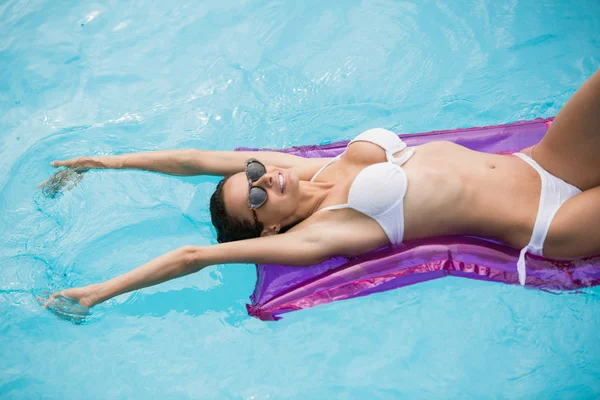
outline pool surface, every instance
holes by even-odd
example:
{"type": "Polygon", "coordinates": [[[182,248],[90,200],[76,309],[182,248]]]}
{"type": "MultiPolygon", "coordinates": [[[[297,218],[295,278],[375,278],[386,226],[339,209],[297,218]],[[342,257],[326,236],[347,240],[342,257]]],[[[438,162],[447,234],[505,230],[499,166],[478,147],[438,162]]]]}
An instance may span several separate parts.
{"type": "Polygon", "coordinates": [[[560,294],[448,277],[388,292],[291,313],[278,323],[266,323],[247,316],[245,306],[254,287],[255,273],[253,265],[214,266],[192,276],[117,297],[93,309],[93,314],[81,326],[60,319],[40,306],[35,298],[56,290],[108,280],[182,244],[209,245],[216,243],[207,204],[218,179],[211,177],[182,178],[136,171],[91,171],[74,190],[54,199],[45,198],[35,186],[53,173],[49,161],[79,156],[178,148],[227,149],[244,146],[277,148],[350,139],[367,128],[382,127],[401,133],[489,125],[555,115],[574,92],[600,65],[600,1],[507,1],[227,1],[199,2],[6,0],[0,3],[0,399],[594,399],[600,395],[600,287],[560,294]]]}

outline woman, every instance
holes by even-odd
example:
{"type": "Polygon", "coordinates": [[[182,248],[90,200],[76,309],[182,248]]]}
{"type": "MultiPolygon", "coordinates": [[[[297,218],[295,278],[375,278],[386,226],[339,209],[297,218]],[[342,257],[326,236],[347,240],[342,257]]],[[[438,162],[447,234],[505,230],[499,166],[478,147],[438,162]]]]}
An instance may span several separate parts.
{"type": "Polygon", "coordinates": [[[405,240],[447,235],[473,235],[501,241],[523,251],[519,263],[519,276],[523,284],[525,276],[524,251],[552,258],[575,258],[600,253],[600,74],[600,69],[576,92],[556,117],[544,138],[536,145],[514,155],[499,155],[476,152],[450,142],[436,142],[410,148],[388,130],[374,129],[363,133],[349,144],[344,154],[334,159],[308,159],[275,152],[213,152],[193,150],[162,151],[114,156],[84,157],[51,163],[54,167],[64,166],[77,173],[92,168],[134,168],[176,175],[225,175],[211,199],[211,213],[220,244],[206,247],[186,246],[159,257],[127,273],[104,282],[51,294],[45,305],[56,309],[67,305],[91,307],[117,295],[199,271],[209,265],[231,263],[273,263],[302,266],[315,264],[334,255],[353,256],[405,240]]]}

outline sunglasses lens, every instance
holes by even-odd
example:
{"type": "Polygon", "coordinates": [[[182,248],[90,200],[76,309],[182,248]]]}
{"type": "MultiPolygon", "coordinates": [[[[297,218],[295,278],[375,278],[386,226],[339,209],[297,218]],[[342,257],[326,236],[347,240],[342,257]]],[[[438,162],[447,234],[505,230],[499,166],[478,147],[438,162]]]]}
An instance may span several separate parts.
{"type": "Polygon", "coordinates": [[[249,204],[254,208],[258,208],[264,204],[267,199],[267,194],[265,190],[261,188],[257,187],[253,187],[250,189],[249,196],[249,204]]]}
{"type": "Polygon", "coordinates": [[[247,175],[250,180],[254,182],[261,178],[266,172],[266,170],[264,166],[258,162],[252,162],[248,164],[247,169],[247,175]]]}

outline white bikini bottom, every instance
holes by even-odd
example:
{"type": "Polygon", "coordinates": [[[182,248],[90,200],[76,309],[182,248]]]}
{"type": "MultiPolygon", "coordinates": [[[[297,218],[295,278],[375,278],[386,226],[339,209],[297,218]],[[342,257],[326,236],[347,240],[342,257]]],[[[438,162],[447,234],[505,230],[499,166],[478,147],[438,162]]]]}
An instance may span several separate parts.
{"type": "Polygon", "coordinates": [[[556,213],[565,201],[581,192],[581,190],[544,170],[537,162],[528,156],[522,153],[514,153],[514,155],[522,159],[534,168],[540,176],[541,180],[541,189],[538,212],[529,244],[521,250],[517,266],[520,285],[525,285],[526,275],[525,254],[528,252],[539,256],[543,256],[543,245],[553,219],[556,213]]]}

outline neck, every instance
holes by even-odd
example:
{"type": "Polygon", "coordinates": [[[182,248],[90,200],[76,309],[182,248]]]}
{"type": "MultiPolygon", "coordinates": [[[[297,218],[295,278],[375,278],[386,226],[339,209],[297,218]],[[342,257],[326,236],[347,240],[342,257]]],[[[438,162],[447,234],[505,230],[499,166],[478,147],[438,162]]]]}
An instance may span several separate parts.
{"type": "Polygon", "coordinates": [[[318,210],[329,194],[334,185],[333,183],[301,181],[299,185],[300,193],[299,206],[290,218],[290,223],[285,225],[297,224],[308,218],[318,210]]]}

